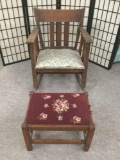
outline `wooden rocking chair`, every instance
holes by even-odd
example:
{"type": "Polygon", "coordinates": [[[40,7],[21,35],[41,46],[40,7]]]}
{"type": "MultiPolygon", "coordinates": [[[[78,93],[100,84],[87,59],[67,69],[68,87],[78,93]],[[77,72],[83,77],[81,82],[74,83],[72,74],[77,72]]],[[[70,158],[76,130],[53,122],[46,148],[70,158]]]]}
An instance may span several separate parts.
{"type": "Polygon", "coordinates": [[[74,74],[78,75],[81,79],[81,83],[80,84],[82,89],[85,89],[86,83],[87,72],[89,56],[90,45],[92,42],[92,40],[89,35],[84,28],[82,28],[84,13],[85,9],[69,10],[56,10],[42,9],[34,8],[34,12],[37,25],[37,29],[36,27],[29,36],[27,42],[29,45],[30,49],[31,63],[32,67],[33,83],[34,86],[37,90],[40,80],[40,75],[44,73],[61,73],[66,74],[64,73],[74,74]],[[48,26],[48,22],[50,27],[49,30],[50,43],[47,47],[43,39],[43,34],[41,30],[40,23],[47,23],[47,28],[48,26]],[[70,40],[71,42],[70,36],[71,36],[70,23],[78,23],[78,26],[76,30],[76,40],[74,44],[74,46],[70,46],[70,40]],[[80,37],[80,36],[81,34],[81,39],[79,47],[78,51],[77,49],[78,42],[80,37]],[[40,39],[40,44],[42,49],[40,51],[39,46],[39,41],[40,39]],[[62,41],[62,35],[64,41],[62,45],[62,41]],[[38,41],[38,37],[39,35],[39,39],[38,41]],[[64,31],[61,30],[63,29],[64,31]]]}

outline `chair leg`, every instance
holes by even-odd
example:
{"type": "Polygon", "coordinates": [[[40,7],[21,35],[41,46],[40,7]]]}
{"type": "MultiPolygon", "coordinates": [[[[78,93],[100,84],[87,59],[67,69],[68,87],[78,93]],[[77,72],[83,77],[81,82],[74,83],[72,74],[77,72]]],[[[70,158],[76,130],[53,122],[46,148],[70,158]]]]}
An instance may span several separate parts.
{"type": "Polygon", "coordinates": [[[33,76],[33,85],[35,89],[38,89],[38,83],[37,79],[37,75],[36,72],[33,76]]]}
{"type": "Polygon", "coordinates": [[[82,90],[85,90],[87,77],[87,71],[85,71],[81,74],[82,78],[81,85],[82,90]]]}
{"type": "Polygon", "coordinates": [[[32,146],[31,141],[30,134],[28,130],[26,125],[23,123],[21,129],[22,127],[22,130],[24,138],[26,145],[27,150],[30,151],[32,150],[32,146]]]}
{"type": "Polygon", "coordinates": [[[90,128],[87,132],[85,140],[85,143],[83,149],[84,151],[88,151],[90,147],[94,133],[95,129],[95,126],[94,126],[90,127],[90,128]]]}
{"type": "Polygon", "coordinates": [[[80,74],[77,74],[78,81],[81,88],[84,93],[85,89],[85,84],[82,77],[82,73],[80,77],[80,74]]]}
{"type": "Polygon", "coordinates": [[[33,76],[33,85],[35,89],[39,89],[38,88],[42,74],[37,74],[36,72],[33,76]]]}

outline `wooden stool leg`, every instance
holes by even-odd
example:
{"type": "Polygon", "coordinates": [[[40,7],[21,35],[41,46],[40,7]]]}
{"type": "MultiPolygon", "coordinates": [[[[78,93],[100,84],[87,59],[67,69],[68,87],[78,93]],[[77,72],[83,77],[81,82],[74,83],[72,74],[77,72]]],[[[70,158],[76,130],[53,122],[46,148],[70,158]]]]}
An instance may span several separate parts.
{"type": "Polygon", "coordinates": [[[23,123],[21,129],[22,127],[22,130],[24,138],[26,145],[27,150],[30,151],[32,150],[32,146],[31,141],[30,134],[28,130],[26,125],[23,123]]]}
{"type": "Polygon", "coordinates": [[[90,147],[94,133],[95,129],[95,126],[91,126],[89,130],[88,130],[86,135],[85,142],[83,149],[84,151],[88,151],[90,147]]]}

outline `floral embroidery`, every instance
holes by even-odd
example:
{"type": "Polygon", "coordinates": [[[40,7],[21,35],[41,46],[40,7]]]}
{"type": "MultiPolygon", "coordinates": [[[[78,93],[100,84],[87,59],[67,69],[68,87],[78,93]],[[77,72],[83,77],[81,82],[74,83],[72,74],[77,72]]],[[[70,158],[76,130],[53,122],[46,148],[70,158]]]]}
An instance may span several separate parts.
{"type": "Polygon", "coordinates": [[[50,106],[48,104],[44,104],[44,107],[47,108],[50,106]]]}
{"type": "Polygon", "coordinates": [[[64,96],[65,95],[60,95],[60,98],[63,98],[64,96]]]}
{"type": "Polygon", "coordinates": [[[59,115],[58,118],[59,121],[62,121],[63,120],[63,116],[59,115]]]}
{"type": "Polygon", "coordinates": [[[72,104],[73,108],[77,108],[77,106],[74,102],[74,104],[72,104]]]}
{"type": "Polygon", "coordinates": [[[77,124],[81,123],[81,118],[76,116],[74,116],[71,121],[75,124],[77,124]]]}
{"type": "Polygon", "coordinates": [[[77,97],[81,95],[77,93],[72,95],[74,96],[72,97],[77,97]]]}
{"type": "Polygon", "coordinates": [[[59,113],[59,114],[65,111],[65,112],[69,109],[69,105],[68,100],[62,99],[59,99],[55,100],[55,101],[53,105],[53,109],[54,111],[59,113]]]}
{"type": "Polygon", "coordinates": [[[52,97],[49,95],[44,95],[43,98],[46,99],[50,99],[52,97]]]}
{"type": "Polygon", "coordinates": [[[39,120],[46,120],[48,116],[47,114],[43,113],[42,113],[38,116],[39,120]]]}

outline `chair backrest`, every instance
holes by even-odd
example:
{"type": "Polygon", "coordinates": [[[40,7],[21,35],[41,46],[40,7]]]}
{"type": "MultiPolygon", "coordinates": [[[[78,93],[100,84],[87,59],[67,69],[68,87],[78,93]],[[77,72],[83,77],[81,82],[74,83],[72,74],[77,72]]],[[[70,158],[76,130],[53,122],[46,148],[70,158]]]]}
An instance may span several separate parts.
{"type": "Polygon", "coordinates": [[[69,27],[71,22],[77,22],[78,26],[76,30],[76,38],[75,43],[73,47],[70,47],[75,49],[77,48],[77,44],[79,39],[80,31],[80,27],[81,27],[83,23],[83,19],[85,10],[83,7],[83,9],[71,10],[64,10],[56,9],[58,10],[42,9],[34,8],[34,12],[37,26],[39,29],[39,35],[41,46],[43,49],[46,48],[43,40],[40,24],[41,22],[44,23],[49,23],[50,29],[49,27],[50,37],[50,44],[49,48],[54,48],[55,46],[58,48],[61,48],[61,41],[62,35],[64,41],[63,46],[64,48],[68,48],[69,40],[69,31],[72,34],[69,27]],[[56,45],[55,44],[55,39],[56,41],[56,45]],[[56,33],[56,37],[55,35],[56,33]]]}

